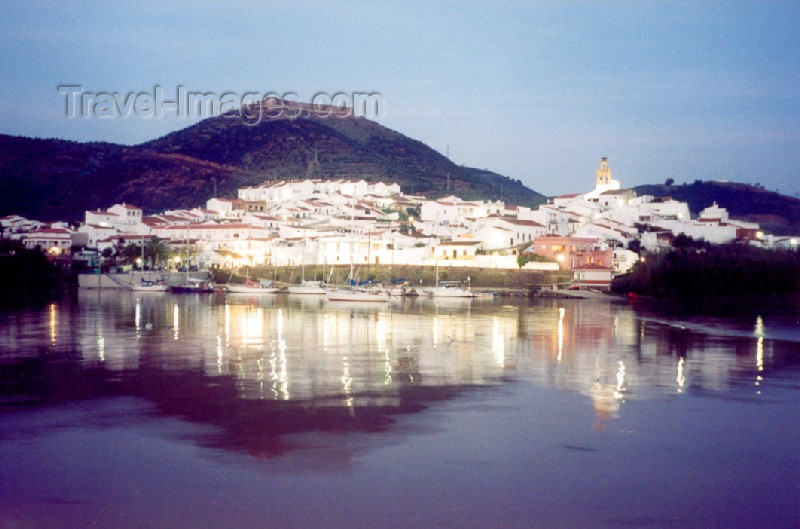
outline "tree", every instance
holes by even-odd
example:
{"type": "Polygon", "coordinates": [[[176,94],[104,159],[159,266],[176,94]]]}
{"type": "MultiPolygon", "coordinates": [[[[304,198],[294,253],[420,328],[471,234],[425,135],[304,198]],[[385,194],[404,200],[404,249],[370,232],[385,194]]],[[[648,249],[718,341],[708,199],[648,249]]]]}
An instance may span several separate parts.
{"type": "Polygon", "coordinates": [[[125,259],[122,253],[125,247],[125,242],[124,238],[120,237],[117,241],[114,246],[114,256],[115,264],[119,265],[124,264],[125,259]]]}
{"type": "Polygon", "coordinates": [[[634,252],[639,253],[641,249],[641,243],[639,239],[632,239],[628,244],[628,248],[629,250],[634,252]]]}
{"type": "Polygon", "coordinates": [[[665,186],[672,186],[674,183],[675,182],[673,178],[667,178],[665,182],[665,186]]]}
{"type": "Polygon", "coordinates": [[[121,249],[118,255],[121,262],[126,263],[131,263],[135,262],[137,258],[140,258],[141,254],[141,246],[137,244],[133,243],[129,243],[121,249]]]}
{"type": "Polygon", "coordinates": [[[172,255],[172,252],[166,240],[154,236],[145,243],[145,257],[150,259],[153,267],[157,266],[161,263],[165,263],[169,261],[172,255]]]}

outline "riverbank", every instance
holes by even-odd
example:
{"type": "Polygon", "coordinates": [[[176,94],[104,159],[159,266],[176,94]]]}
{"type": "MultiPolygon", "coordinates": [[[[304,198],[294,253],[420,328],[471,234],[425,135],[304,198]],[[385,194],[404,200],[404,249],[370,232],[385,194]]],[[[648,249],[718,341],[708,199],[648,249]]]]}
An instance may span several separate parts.
{"type": "Polygon", "coordinates": [[[700,246],[682,248],[659,254],[648,255],[646,260],[637,264],[629,274],[618,276],[612,281],[612,291],[619,294],[633,294],[661,299],[678,300],[709,300],[714,302],[789,297],[800,294],[800,253],[788,251],[771,251],[744,245],[706,245],[699,242],[700,246]]]}
{"type": "Polygon", "coordinates": [[[25,249],[19,241],[0,240],[0,307],[38,306],[74,288],[77,284],[74,276],[71,272],[53,264],[39,251],[25,249]]]}
{"type": "MultiPolygon", "coordinates": [[[[555,286],[571,284],[573,275],[571,271],[544,271],[468,268],[439,269],[439,281],[459,281],[478,291],[489,291],[525,293],[555,286]]],[[[252,280],[272,280],[292,284],[297,284],[304,280],[321,280],[334,284],[339,284],[345,281],[349,273],[349,267],[341,266],[335,267],[307,266],[304,270],[298,267],[253,267],[246,272],[252,280]]],[[[436,284],[436,273],[433,267],[372,265],[361,267],[356,272],[359,280],[373,280],[388,283],[393,279],[403,279],[413,286],[430,286],[436,284]]],[[[224,283],[244,283],[243,271],[235,274],[228,270],[213,270],[215,282],[224,283]]]]}

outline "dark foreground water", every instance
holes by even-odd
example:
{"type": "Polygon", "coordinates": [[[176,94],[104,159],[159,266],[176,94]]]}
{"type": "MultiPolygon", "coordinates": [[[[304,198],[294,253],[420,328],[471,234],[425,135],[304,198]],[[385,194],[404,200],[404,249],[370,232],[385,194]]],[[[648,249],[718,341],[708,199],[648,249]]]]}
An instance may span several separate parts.
{"type": "Polygon", "coordinates": [[[578,528],[797,528],[800,491],[800,331],[797,308],[729,318],[681,318],[638,307],[600,301],[405,301],[382,307],[334,304],[311,298],[265,298],[83,292],[75,299],[0,314],[0,529],[118,528],[578,528]]]}

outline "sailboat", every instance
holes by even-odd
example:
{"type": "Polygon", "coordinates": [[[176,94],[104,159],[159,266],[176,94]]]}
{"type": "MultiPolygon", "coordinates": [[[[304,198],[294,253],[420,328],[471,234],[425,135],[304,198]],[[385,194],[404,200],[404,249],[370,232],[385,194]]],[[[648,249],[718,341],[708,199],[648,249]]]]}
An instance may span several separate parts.
{"type": "Polygon", "coordinates": [[[163,281],[159,280],[154,281],[152,280],[146,280],[144,277],[144,262],[145,258],[144,247],[144,237],[143,235],[140,242],[141,250],[141,258],[140,256],[142,271],[142,276],[138,284],[133,283],[129,286],[130,290],[138,292],[164,292],[170,289],[163,281]]]}
{"type": "Polygon", "coordinates": [[[142,292],[165,292],[170,288],[162,281],[151,281],[141,278],[140,284],[132,283],[129,287],[131,291],[142,292]]]}
{"type": "Polygon", "coordinates": [[[304,265],[306,250],[306,242],[304,239],[303,250],[301,284],[288,286],[288,293],[292,294],[313,295],[318,295],[325,294],[326,290],[323,286],[322,281],[306,281],[304,278],[304,265]]]}
{"type": "Polygon", "coordinates": [[[438,261],[437,259],[435,272],[436,282],[434,287],[423,289],[423,293],[432,297],[468,298],[476,297],[469,287],[466,288],[462,287],[460,281],[439,281],[438,261]]]}
{"type": "Polygon", "coordinates": [[[207,280],[191,278],[189,275],[189,263],[188,258],[189,254],[188,245],[188,227],[187,229],[185,240],[185,250],[187,257],[187,261],[185,265],[186,273],[183,284],[169,286],[170,292],[177,294],[208,293],[214,293],[214,287],[212,282],[207,280]]]}
{"type": "Polygon", "coordinates": [[[384,290],[376,290],[365,287],[360,287],[357,285],[351,285],[329,290],[325,294],[328,301],[364,302],[388,302],[390,299],[389,292],[384,290]]]}
{"type": "Polygon", "coordinates": [[[227,292],[233,294],[272,294],[277,293],[281,290],[277,287],[275,287],[271,281],[259,282],[255,282],[246,277],[245,284],[229,284],[227,287],[227,292]]]}
{"type": "MultiPolygon", "coordinates": [[[[275,286],[273,281],[267,280],[257,282],[250,279],[249,274],[249,265],[245,271],[245,284],[228,284],[225,289],[230,294],[273,294],[277,293],[281,290],[279,287],[275,286]]],[[[233,276],[233,272],[231,272],[231,277],[233,276]]]]}
{"type": "Polygon", "coordinates": [[[371,289],[366,286],[362,287],[357,284],[354,277],[354,258],[355,236],[351,242],[350,274],[348,280],[348,285],[326,291],[326,297],[328,301],[359,302],[388,302],[390,299],[389,292],[385,290],[381,290],[371,289]]]}

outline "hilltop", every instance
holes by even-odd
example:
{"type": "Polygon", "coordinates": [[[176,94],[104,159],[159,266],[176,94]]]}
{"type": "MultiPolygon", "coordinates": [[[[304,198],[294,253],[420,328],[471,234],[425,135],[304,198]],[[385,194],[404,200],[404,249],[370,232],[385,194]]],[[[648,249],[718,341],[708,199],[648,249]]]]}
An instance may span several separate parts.
{"type": "Polygon", "coordinates": [[[729,182],[695,180],[692,184],[674,185],[641,185],[633,188],[638,195],[670,196],[676,200],[688,203],[691,212],[694,216],[714,202],[727,209],[731,217],[758,223],[768,232],[779,234],[794,234],[800,231],[800,199],[766,190],[759,186],[729,182]]]}
{"type": "Polygon", "coordinates": [[[81,220],[85,210],[101,208],[122,201],[139,205],[148,213],[165,209],[195,206],[214,196],[234,196],[238,187],[283,179],[314,178],[327,179],[356,178],[393,181],[400,184],[404,192],[425,194],[433,198],[453,193],[468,199],[503,199],[510,203],[531,206],[544,202],[544,196],[524,186],[521,182],[490,171],[459,166],[427,145],[362,117],[348,116],[319,117],[305,113],[292,119],[284,117],[266,119],[252,126],[231,115],[213,117],[155,140],[132,146],[104,143],[82,143],[56,139],[37,139],[0,135],[0,216],[13,213],[42,220],[81,220]]]}

